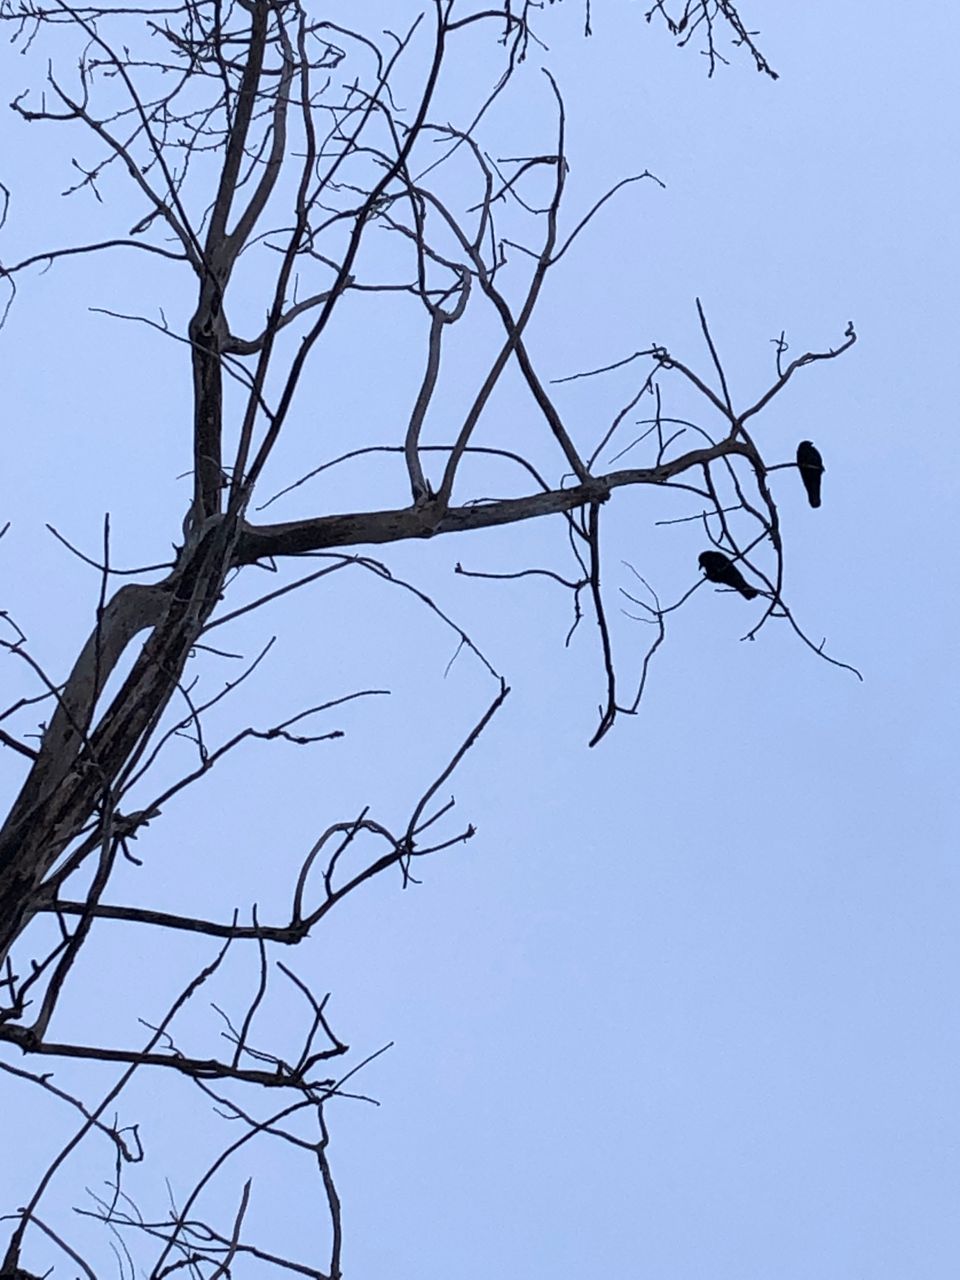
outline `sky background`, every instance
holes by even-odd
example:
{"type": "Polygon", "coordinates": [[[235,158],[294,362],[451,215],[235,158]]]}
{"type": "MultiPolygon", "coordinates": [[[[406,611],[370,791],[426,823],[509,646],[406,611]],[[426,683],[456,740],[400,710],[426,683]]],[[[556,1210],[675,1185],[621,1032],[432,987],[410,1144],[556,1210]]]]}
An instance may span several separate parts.
{"type": "MultiPolygon", "coordinates": [[[[453,566],[501,572],[537,564],[568,569],[560,521],[374,550],[465,627],[514,692],[453,780],[457,822],[479,828],[472,842],[419,866],[414,889],[389,876],[342,903],[306,950],[281,957],[331,996],[330,1017],[356,1060],[393,1043],[354,1083],[381,1106],[343,1101],[329,1108],[349,1276],[473,1280],[500,1268],[535,1278],[599,1274],[687,1280],[940,1280],[960,1261],[960,1067],[955,554],[957,313],[955,54],[960,18],[949,5],[916,21],[900,7],[743,5],[780,80],[773,84],[737,53],[709,80],[705,61],[644,22],[642,4],[595,3],[593,38],[582,40],[582,7],[568,0],[538,18],[549,51],[528,61],[488,126],[493,154],[549,151],[555,126],[541,61],[564,89],[568,130],[567,229],[619,177],[648,169],[666,184],[637,183],[602,213],[547,285],[529,345],[551,379],[612,362],[655,342],[707,372],[693,300],[702,299],[738,405],[750,404],[774,377],[773,339],[784,329],[793,354],[838,345],[851,318],[860,340],[843,358],[804,370],[755,425],[761,447],[780,462],[811,437],[826,459],[823,508],[809,510],[795,472],[774,473],[787,550],[787,596],[808,633],[865,678],[826,665],[777,624],[743,644],[755,606],[703,589],[672,619],[639,714],[588,750],[604,688],[594,629],[584,623],[568,649],[569,599],[550,582],[491,583],[454,576],[453,566]]],[[[391,697],[356,701],[323,722],[347,737],[306,750],[258,745],[235,755],[140,837],[143,871],[125,867],[113,900],[150,902],[222,917],[257,900],[263,918],[282,916],[295,863],[324,828],[363,809],[399,826],[496,692],[489,674],[456,648],[456,637],[405,593],[355,569],[230,634],[248,654],[281,637],[239,704],[210,719],[213,736],[362,688],[391,689],[391,697]]],[[[109,510],[116,563],[162,559],[178,535],[188,486],[190,381],[184,350],[150,330],[88,313],[90,305],[184,320],[194,299],[184,274],[105,256],[25,277],[0,343],[6,387],[2,599],[51,671],[64,673],[91,623],[99,581],[43,531],[47,520],[93,555],[109,510]]],[[[354,442],[396,441],[422,369],[422,335],[400,331],[401,311],[368,301],[345,314],[315,363],[285,452],[265,479],[266,495],[354,442]]],[[[172,982],[184,982],[213,948],[144,949],[127,931],[103,929],[85,961],[96,995],[62,1017],[58,1034],[143,1038],[131,1019],[158,1017],[172,982]]],[[[1,179],[15,192],[3,258],[95,234],[108,215],[91,200],[57,201],[71,152],[62,135],[5,122],[1,179]]],[[[652,489],[620,490],[604,508],[606,596],[636,588],[629,564],[671,600],[694,582],[702,533],[654,522],[692,509],[652,489]]],[[[129,1184],[147,1215],[164,1211],[164,1171],[182,1195],[193,1148],[228,1131],[188,1089],[144,1077],[126,1104],[155,1160],[129,1184]]],[[[279,1182],[280,1153],[264,1146],[252,1220],[314,1261],[321,1216],[306,1172],[300,1196],[279,1182]]],[[[380,463],[325,475],[260,518],[403,503],[402,472],[380,463]]],[[[556,388],[559,405],[586,449],[640,384],[636,368],[556,388]]],[[[14,1150],[41,1169],[72,1117],[28,1110],[29,1091],[3,1080],[14,1150]]],[[[449,375],[429,429],[437,441],[479,368],[477,350],[496,329],[483,320],[451,341],[449,375]]],[[[561,473],[514,381],[493,404],[486,441],[523,446],[561,473]]],[[[52,1218],[110,1172],[105,1150],[50,1192],[52,1218]]],[[[480,56],[441,89],[440,119],[493,77],[480,56]]],[[[617,616],[614,635],[628,685],[650,639],[642,625],[617,616]]],[[[236,961],[218,997],[240,1011],[252,967],[236,961]]],[[[2,1204],[21,1203],[24,1166],[0,1162],[2,1204]]],[[[6,52],[4,83],[35,83],[38,66],[6,52]]],[[[0,758],[0,782],[12,797],[23,770],[9,751],[0,758]]],[[[274,1027],[294,1036],[296,1002],[281,994],[274,1027]]],[[[504,492],[515,480],[490,470],[477,491],[504,492]]],[[[227,1174],[225,1206],[251,1169],[227,1174]]]]}

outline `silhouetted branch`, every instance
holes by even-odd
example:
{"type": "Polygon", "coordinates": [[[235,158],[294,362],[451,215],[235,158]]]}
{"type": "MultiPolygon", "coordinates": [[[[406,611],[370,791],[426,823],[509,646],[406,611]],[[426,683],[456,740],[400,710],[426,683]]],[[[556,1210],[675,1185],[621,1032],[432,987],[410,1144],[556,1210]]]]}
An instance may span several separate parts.
{"type": "MultiPolygon", "coordinates": [[[[320,1280],[340,1278],[344,1238],[325,1107],[361,1068],[331,1024],[327,1002],[272,949],[303,944],[342,901],[386,872],[410,887],[415,863],[473,839],[474,824],[455,822],[449,785],[509,694],[499,653],[485,654],[434,591],[366,550],[556,517],[558,563],[517,549],[512,571],[454,570],[463,577],[520,583],[539,576],[571,593],[570,643],[590,600],[600,642],[593,650],[603,691],[593,746],[640,703],[667,623],[705,583],[692,562],[672,590],[630,568],[650,598],[621,591],[653,633],[641,656],[628,653],[630,701],[606,582],[609,501],[649,507],[654,524],[698,523],[725,572],[708,581],[747,598],[750,640],[778,619],[823,660],[845,668],[800,628],[784,598],[788,587],[778,485],[795,479],[796,463],[768,463],[758,417],[803,367],[842,355],[857,340],[851,324],[839,345],[785,362],[786,336],[775,339],[776,379],[743,407],[735,399],[704,307],[696,301],[707,366],[655,344],[566,377],[548,379],[534,336],[549,273],[566,268],[616,194],[655,175],[634,171],[567,218],[567,110],[558,83],[545,71],[555,133],[520,156],[490,145],[494,103],[506,102],[521,62],[541,46],[532,24],[550,16],[530,0],[458,12],[445,0],[432,0],[404,31],[376,36],[316,17],[298,0],[177,0],[159,7],[0,0],[0,18],[25,63],[37,54],[36,84],[11,102],[18,126],[77,127],[94,153],[75,161],[66,195],[91,194],[118,223],[85,243],[30,246],[0,270],[7,289],[0,325],[33,269],[134,248],[159,270],[187,263],[190,294],[154,319],[100,307],[177,343],[192,395],[190,446],[180,468],[192,490],[170,529],[180,539],[169,562],[119,570],[108,517],[97,553],[82,552],[50,523],[54,538],[99,575],[83,642],[64,680],[52,674],[6,610],[0,646],[25,686],[1,714],[0,742],[27,762],[0,832],[0,1050],[122,1071],[96,1105],[42,1073],[0,1066],[79,1112],[81,1124],[24,1194],[0,1272],[25,1277],[19,1261],[31,1227],[57,1245],[78,1272],[101,1275],[40,1212],[52,1184],[83,1140],[97,1132],[112,1144],[114,1178],[88,1214],[127,1239],[133,1230],[157,1253],[151,1267],[118,1252],[120,1265],[161,1279],[180,1269],[223,1278],[248,1261],[320,1280]],[[316,588],[350,565],[422,604],[453,636],[451,664],[466,651],[496,683],[488,704],[465,720],[399,823],[356,803],[319,818],[309,847],[270,868],[290,902],[276,914],[225,900],[199,915],[186,882],[180,911],[118,901],[123,868],[147,884],[131,842],[237,747],[254,739],[306,746],[341,736],[311,719],[386,689],[295,696],[293,707],[220,724],[245,698],[274,641],[239,637],[228,651],[207,645],[213,631],[316,588]],[[157,1081],[185,1080],[235,1128],[167,1216],[143,1215],[122,1187],[121,1170],[146,1156],[137,1129],[103,1117],[142,1067],[157,1081]],[[124,1030],[72,1040],[56,1020],[127,976],[84,971],[91,935],[122,926],[128,955],[154,939],[217,937],[223,948],[171,1002],[142,1047],[124,1030]],[[344,442],[317,429],[306,454],[283,451],[322,351],[348,380],[390,369],[357,319],[355,360],[344,359],[340,322],[382,305],[387,294],[422,361],[410,399],[344,442]],[[201,1216],[200,1199],[233,1160],[264,1140],[307,1160],[330,1239],[323,1269],[265,1249],[248,1238],[259,1186],[247,1169],[221,1224],[201,1216]],[[338,511],[319,500],[300,519],[257,525],[248,516],[337,466],[369,461],[397,457],[396,506],[338,511]],[[249,965],[240,999],[212,1001],[218,1049],[174,1039],[174,1020],[216,974],[233,945],[249,965]],[[497,71],[453,121],[436,118],[439,88],[486,35],[499,55],[497,71]],[[566,406],[566,384],[603,375],[628,382],[613,415],[583,429],[566,406]],[[276,1037],[275,1002],[293,996],[298,1015],[292,1047],[276,1037]],[[504,421],[501,395],[515,376],[530,420],[504,421]],[[300,477],[262,501],[268,463],[300,477]],[[239,662],[234,678],[205,684],[213,655],[239,662]],[[237,581],[284,569],[274,589],[248,593],[237,581]],[[125,182],[135,206],[114,210],[106,179],[125,182]],[[469,380],[449,365],[456,345],[471,350],[469,380]],[[327,1078],[328,1062],[343,1058],[342,1078],[327,1078]]],[[[729,41],[775,79],[736,6],[728,0],[657,0],[645,15],[719,66],[729,41]]],[[[0,183],[0,226],[7,220],[10,192],[0,183]]]]}

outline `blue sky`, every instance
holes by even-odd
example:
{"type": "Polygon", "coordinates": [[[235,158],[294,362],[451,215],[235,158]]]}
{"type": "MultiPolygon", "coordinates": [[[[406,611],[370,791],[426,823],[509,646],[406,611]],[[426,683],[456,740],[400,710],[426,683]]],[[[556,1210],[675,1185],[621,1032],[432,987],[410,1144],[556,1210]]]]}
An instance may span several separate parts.
{"type": "MultiPolygon", "coordinates": [[[[753,605],[702,589],[672,621],[640,713],[588,751],[603,687],[594,631],[585,625],[564,649],[570,602],[548,582],[492,583],[453,576],[455,562],[483,571],[565,563],[560,523],[397,546],[376,553],[464,625],[514,691],[453,782],[459,821],[477,824],[475,840],[419,868],[422,884],[404,891],[387,878],[342,905],[295,964],[331,997],[331,1018],[357,1060],[393,1041],[356,1083],[382,1105],[342,1101],[330,1114],[350,1276],[472,1280],[500,1267],[535,1278],[603,1273],[661,1280],[940,1280],[960,1257],[960,1073],[956,626],[956,300],[954,55],[960,20],[944,7],[936,32],[889,4],[863,14],[817,1],[750,16],[780,80],[772,84],[737,55],[709,81],[703,60],[645,25],[640,4],[595,5],[593,38],[580,39],[581,8],[570,0],[541,14],[548,66],[564,89],[569,135],[568,227],[619,177],[648,168],[667,185],[637,184],[603,212],[548,285],[529,344],[551,379],[610,362],[656,341],[706,371],[694,300],[701,297],[739,404],[753,400],[773,377],[773,339],[785,328],[792,353],[837,345],[852,318],[860,341],[843,359],[804,370],[756,425],[763,447],[786,462],[801,438],[815,439],[826,460],[823,509],[809,510],[794,472],[776,473],[787,552],[787,596],[810,634],[865,677],[828,667],[777,626],[742,644],[753,605]]],[[[116,900],[179,904],[187,882],[199,913],[284,909],[291,867],[328,823],[371,809],[398,825],[495,692],[491,679],[465,654],[444,674],[457,640],[405,595],[351,569],[230,636],[251,652],[275,632],[281,639],[237,714],[260,721],[361,687],[391,688],[391,698],[352,705],[330,721],[348,736],[305,752],[255,747],[225,764],[140,838],[144,870],[126,869],[116,900]]],[[[109,509],[118,563],[157,558],[177,536],[187,487],[190,379],[182,350],[147,330],[87,313],[90,306],[189,313],[183,278],[103,257],[26,279],[1,339],[8,392],[3,599],[53,671],[64,671],[91,622],[98,582],[44,533],[45,520],[92,552],[109,509]]],[[[346,313],[316,367],[268,493],[355,440],[395,440],[422,367],[422,340],[386,305],[346,313]]],[[[672,599],[695,581],[699,534],[654,522],[682,510],[672,497],[643,489],[618,492],[605,509],[607,598],[635,584],[626,561],[672,599]]],[[[103,210],[38,196],[63,187],[63,140],[7,123],[3,181],[31,196],[12,208],[9,256],[103,222],[103,210]]],[[[64,1037],[94,1024],[119,1037],[207,952],[141,953],[121,931],[103,930],[90,955],[133,979],[63,1019],[64,1037]]],[[[158,1165],[133,1184],[146,1211],[164,1206],[163,1168],[184,1188],[192,1144],[169,1125],[157,1082],[144,1080],[131,1103],[158,1165]]],[[[490,126],[489,149],[549,150],[553,127],[548,89],[532,56],[490,126]]],[[[397,501],[390,470],[355,469],[302,488],[272,518],[397,501]]],[[[595,440],[641,376],[632,369],[556,389],[558,402],[584,445],[595,440]]],[[[268,1154],[253,1213],[304,1257],[315,1248],[317,1203],[279,1189],[268,1154]]],[[[490,326],[452,341],[451,378],[431,428],[440,441],[490,326]]],[[[538,426],[514,383],[494,402],[488,440],[528,440],[538,426]]],[[[614,620],[623,671],[635,671],[648,638],[639,624],[614,620]]],[[[441,99],[453,112],[487,68],[478,61],[441,99]]],[[[197,1150],[217,1126],[183,1091],[197,1150]]],[[[99,1175],[91,1164],[52,1195],[66,1204],[99,1175]]],[[[6,752],[0,778],[11,792],[22,771],[6,752]]],[[[6,79],[25,80],[24,63],[6,55],[6,79]]],[[[31,1158],[43,1152],[20,1111],[31,1158]]]]}

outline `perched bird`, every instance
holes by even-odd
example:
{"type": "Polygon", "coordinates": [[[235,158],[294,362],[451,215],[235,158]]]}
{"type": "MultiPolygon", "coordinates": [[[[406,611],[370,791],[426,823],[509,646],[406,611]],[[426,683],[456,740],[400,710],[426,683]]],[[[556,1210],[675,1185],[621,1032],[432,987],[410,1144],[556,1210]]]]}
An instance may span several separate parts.
{"type": "Polygon", "coordinates": [[[721,552],[714,550],[706,550],[699,555],[699,564],[707,579],[711,582],[730,587],[736,590],[748,600],[754,598],[759,592],[750,586],[734,563],[721,552]]]}
{"type": "Polygon", "coordinates": [[[804,440],[798,445],[796,453],[796,460],[800,475],[806,490],[810,506],[814,508],[821,507],[821,479],[825,469],[823,465],[822,457],[820,453],[810,440],[804,440]]]}

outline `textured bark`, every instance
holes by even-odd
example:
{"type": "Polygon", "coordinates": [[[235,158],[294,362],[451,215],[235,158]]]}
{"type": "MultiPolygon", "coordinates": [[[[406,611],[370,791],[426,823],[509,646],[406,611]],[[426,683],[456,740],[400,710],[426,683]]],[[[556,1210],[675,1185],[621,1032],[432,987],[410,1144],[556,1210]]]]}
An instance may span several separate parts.
{"type": "Polygon", "coordinates": [[[68,679],[36,759],[0,833],[0,964],[14,940],[33,916],[42,882],[57,860],[106,802],[120,773],[142,747],[173,694],[190,652],[218,600],[233,558],[237,516],[209,519],[198,536],[182,549],[175,569],[164,582],[153,586],[124,586],[106,607],[68,679]],[[152,630],[120,690],[94,723],[97,699],[109,676],[134,637],[147,627],[152,630]]]}

